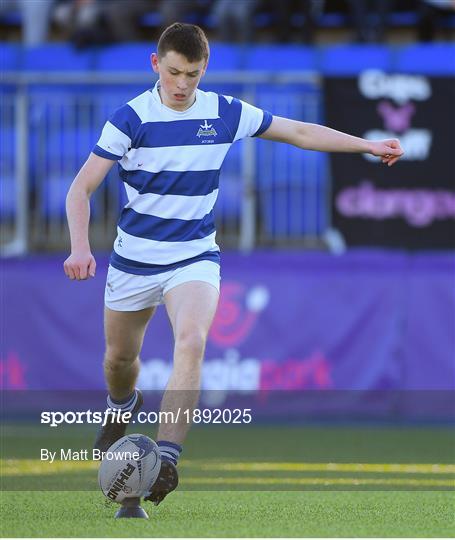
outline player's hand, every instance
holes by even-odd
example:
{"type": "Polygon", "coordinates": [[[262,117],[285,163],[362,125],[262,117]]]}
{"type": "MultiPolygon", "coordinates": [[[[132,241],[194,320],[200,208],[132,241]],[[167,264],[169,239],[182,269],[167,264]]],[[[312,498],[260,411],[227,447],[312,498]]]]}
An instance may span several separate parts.
{"type": "Polygon", "coordinates": [[[382,163],[392,166],[404,153],[403,149],[401,147],[399,140],[395,139],[386,139],[388,140],[376,141],[370,141],[370,153],[381,158],[382,163]]]}
{"type": "Polygon", "coordinates": [[[90,251],[84,252],[72,252],[70,256],[64,261],[64,271],[67,277],[72,280],[85,280],[95,276],[96,268],[96,263],[95,259],[90,251]]]}

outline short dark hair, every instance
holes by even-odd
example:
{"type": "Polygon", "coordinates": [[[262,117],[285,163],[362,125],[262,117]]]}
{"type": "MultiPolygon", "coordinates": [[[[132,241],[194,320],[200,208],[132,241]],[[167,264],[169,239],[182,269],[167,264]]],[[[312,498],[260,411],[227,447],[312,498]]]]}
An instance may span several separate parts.
{"type": "Polygon", "coordinates": [[[208,60],[209,56],[209,46],[207,38],[204,32],[199,26],[190,24],[181,23],[177,22],[166,28],[161,35],[158,42],[158,56],[161,58],[165,56],[167,52],[174,51],[184,56],[190,62],[197,62],[203,59],[208,60]]]}

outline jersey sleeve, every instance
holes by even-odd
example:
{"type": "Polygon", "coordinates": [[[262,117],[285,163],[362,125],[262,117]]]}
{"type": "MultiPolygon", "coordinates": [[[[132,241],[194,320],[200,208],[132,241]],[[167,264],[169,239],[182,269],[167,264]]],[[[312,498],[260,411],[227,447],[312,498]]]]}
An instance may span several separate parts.
{"type": "Polygon", "coordinates": [[[100,137],[97,143],[93,149],[93,153],[104,158],[117,161],[121,159],[130,149],[135,134],[141,123],[139,116],[130,105],[125,105],[115,111],[114,113],[104,126],[100,137]]]}
{"type": "Polygon", "coordinates": [[[253,137],[258,136],[265,132],[272,122],[272,114],[266,111],[253,106],[241,100],[228,96],[219,95],[219,113],[220,117],[224,122],[232,138],[232,142],[248,137],[253,137]]]}
{"type": "Polygon", "coordinates": [[[257,137],[266,131],[270,125],[273,117],[271,113],[249,104],[241,100],[239,100],[241,108],[240,118],[237,131],[235,135],[234,141],[240,140],[246,137],[257,137]]]}

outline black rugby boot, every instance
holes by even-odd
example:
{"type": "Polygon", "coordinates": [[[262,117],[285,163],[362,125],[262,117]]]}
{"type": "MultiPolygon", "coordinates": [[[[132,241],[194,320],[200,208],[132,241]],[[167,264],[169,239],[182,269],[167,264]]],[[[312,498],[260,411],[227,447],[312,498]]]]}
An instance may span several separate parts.
{"type": "MultiPolygon", "coordinates": [[[[114,421],[117,417],[116,414],[113,420],[111,415],[109,415],[106,422],[106,425],[100,425],[94,445],[94,449],[103,452],[107,451],[114,443],[125,435],[129,421],[124,422],[114,421]]],[[[143,397],[140,390],[136,389],[137,395],[137,401],[135,406],[131,412],[133,417],[141,408],[143,403],[143,397]]]]}
{"type": "Polygon", "coordinates": [[[166,460],[162,460],[160,472],[157,479],[150,490],[150,494],[143,499],[151,502],[156,506],[159,505],[166,496],[177,488],[178,484],[178,475],[176,466],[171,462],[166,460]]]}

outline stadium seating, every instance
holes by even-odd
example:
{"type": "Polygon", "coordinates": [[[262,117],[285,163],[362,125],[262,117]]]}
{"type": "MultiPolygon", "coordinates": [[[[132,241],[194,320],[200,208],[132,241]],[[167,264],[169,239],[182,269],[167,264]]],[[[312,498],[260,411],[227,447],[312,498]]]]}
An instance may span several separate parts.
{"type": "Polygon", "coordinates": [[[40,71],[46,72],[59,71],[71,72],[76,71],[88,71],[94,69],[94,55],[92,51],[82,50],[77,50],[69,44],[51,43],[45,45],[23,49],[21,69],[25,71],[31,71],[35,72],[40,71]]]}
{"type": "MultiPolygon", "coordinates": [[[[327,8],[317,17],[317,26],[322,29],[337,29],[346,27],[351,25],[351,19],[350,15],[347,11],[331,10],[331,5],[327,2],[327,8]]],[[[415,28],[419,20],[419,14],[415,11],[397,9],[387,14],[386,19],[388,27],[393,29],[398,28],[415,28]]],[[[273,11],[264,9],[257,12],[253,18],[253,25],[255,29],[260,30],[273,28],[275,21],[275,15],[273,11]]],[[[184,22],[201,25],[210,30],[216,29],[218,23],[215,17],[211,14],[202,15],[190,12],[184,18],[184,22]]],[[[141,20],[141,26],[147,28],[159,28],[163,23],[160,13],[151,11],[151,12],[143,16],[141,20]]],[[[300,28],[304,25],[305,14],[297,12],[292,14],[291,19],[291,23],[294,28],[300,28]]],[[[448,14],[438,24],[443,28],[455,28],[455,16],[448,14]]]]}
{"type": "MultiPolygon", "coordinates": [[[[378,69],[441,74],[455,74],[455,45],[451,43],[436,42],[429,44],[416,44],[393,47],[377,45],[352,45],[346,44],[321,47],[311,47],[292,45],[267,45],[245,46],[214,43],[211,47],[210,71],[230,71],[240,69],[247,69],[251,71],[273,70],[274,72],[289,71],[313,70],[323,75],[356,74],[361,70],[373,67],[378,69]]],[[[40,72],[143,71],[149,64],[150,53],[157,47],[155,43],[141,43],[121,44],[78,51],[69,44],[53,43],[31,48],[23,48],[19,43],[0,42],[0,65],[3,72],[27,71],[40,72]]]]}
{"type": "Polygon", "coordinates": [[[324,75],[333,76],[344,76],[355,75],[360,71],[364,69],[371,68],[380,69],[386,71],[390,71],[391,61],[391,49],[377,45],[337,45],[325,48],[321,51],[320,62],[320,69],[324,75]]]}
{"type": "Polygon", "coordinates": [[[433,44],[416,44],[403,47],[396,50],[395,57],[395,70],[411,73],[416,73],[430,75],[455,75],[455,44],[435,43],[433,44]]]}
{"type": "Polygon", "coordinates": [[[0,45],[0,68],[1,72],[10,71],[16,71],[22,69],[22,53],[23,49],[19,44],[15,43],[2,42],[0,45]]]}
{"type": "MultiPolygon", "coordinates": [[[[121,44],[98,48],[93,54],[93,59],[96,69],[100,71],[132,71],[143,72],[145,67],[150,66],[150,56],[152,52],[156,51],[156,43],[132,43],[130,44],[121,44]]],[[[215,43],[211,46],[210,69],[220,71],[236,70],[242,68],[241,62],[242,58],[242,48],[239,46],[215,43]]]]}
{"type": "Polygon", "coordinates": [[[246,52],[244,65],[245,69],[253,71],[286,71],[313,70],[317,69],[317,54],[314,48],[300,45],[257,45],[259,46],[249,48],[246,52]]]}
{"type": "Polygon", "coordinates": [[[122,44],[99,48],[94,55],[94,59],[96,63],[96,68],[101,71],[143,71],[150,63],[149,57],[152,51],[155,50],[155,44],[143,43],[133,43],[131,44],[122,44]]]}

